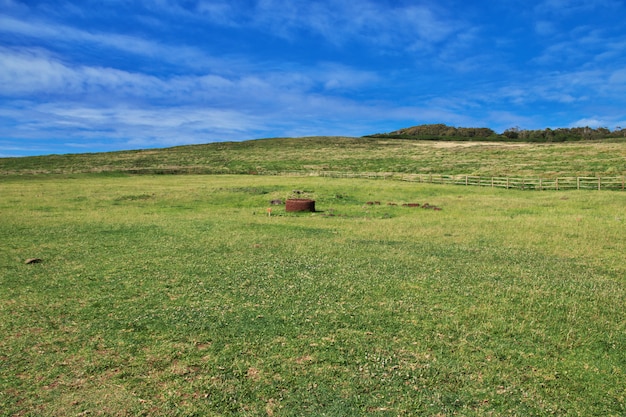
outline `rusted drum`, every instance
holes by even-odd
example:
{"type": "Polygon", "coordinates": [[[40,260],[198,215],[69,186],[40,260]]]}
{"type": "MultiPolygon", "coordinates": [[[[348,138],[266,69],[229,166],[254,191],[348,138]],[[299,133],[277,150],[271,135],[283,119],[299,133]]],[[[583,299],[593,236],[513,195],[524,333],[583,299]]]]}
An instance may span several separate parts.
{"type": "Polygon", "coordinates": [[[288,199],[286,202],[286,212],[302,212],[304,211],[315,212],[315,201],[308,199],[288,199]]]}

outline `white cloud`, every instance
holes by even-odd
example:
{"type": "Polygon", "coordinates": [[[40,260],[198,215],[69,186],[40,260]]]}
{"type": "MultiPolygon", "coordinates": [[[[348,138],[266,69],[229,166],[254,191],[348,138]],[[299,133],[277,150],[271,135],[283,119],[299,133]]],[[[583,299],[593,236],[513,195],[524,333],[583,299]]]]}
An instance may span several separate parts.
{"type": "Polygon", "coordinates": [[[13,0],[0,0],[0,9],[3,10],[7,11],[11,10],[13,11],[17,10],[22,11],[28,10],[26,6],[20,2],[13,0]]]}
{"type": "MultiPolygon", "coordinates": [[[[503,110],[495,110],[488,113],[488,120],[490,121],[489,126],[496,131],[501,133],[506,129],[514,127],[534,128],[536,127],[532,125],[537,122],[531,117],[521,115],[514,112],[503,110]]],[[[536,128],[540,128],[538,125],[536,128]]]]}
{"type": "Polygon", "coordinates": [[[206,19],[213,24],[222,26],[254,28],[271,36],[276,36],[296,42],[304,32],[315,35],[335,45],[343,45],[353,42],[369,43],[375,46],[403,50],[414,47],[419,44],[431,46],[445,40],[453,33],[468,29],[470,25],[462,24],[460,18],[454,17],[442,8],[422,5],[396,6],[368,0],[361,1],[357,4],[348,2],[295,0],[291,1],[277,0],[257,0],[248,7],[233,7],[232,2],[218,1],[201,1],[188,8],[182,7],[178,4],[170,1],[161,1],[155,2],[162,11],[184,15],[188,18],[206,19]]]}
{"type": "Polygon", "coordinates": [[[572,127],[592,127],[590,128],[606,127],[610,124],[606,122],[606,120],[594,118],[584,118],[574,122],[569,126],[572,127]]]}
{"type": "Polygon", "coordinates": [[[543,36],[550,36],[554,35],[557,31],[557,27],[556,29],[555,24],[553,21],[545,20],[539,20],[535,22],[535,32],[540,35],[543,36]]]}
{"type": "Polygon", "coordinates": [[[46,51],[38,49],[28,49],[14,50],[0,47],[0,83],[3,87],[0,93],[7,96],[47,94],[69,96],[83,95],[87,93],[113,93],[117,96],[132,95],[142,95],[156,89],[163,89],[163,82],[154,77],[142,74],[136,74],[110,68],[91,67],[83,66],[71,67],[46,51]]]}
{"type": "Polygon", "coordinates": [[[623,92],[626,88],[626,68],[622,69],[619,69],[612,72],[609,77],[609,84],[611,84],[611,88],[619,88],[623,92]]]}
{"type": "Polygon", "coordinates": [[[199,1],[196,7],[197,12],[208,17],[211,21],[218,22],[223,25],[233,26],[237,26],[242,23],[238,20],[238,13],[232,2],[220,1],[211,0],[213,1],[199,1]]]}
{"type": "Polygon", "coordinates": [[[30,50],[16,51],[4,48],[0,48],[0,92],[4,95],[11,95],[28,94],[36,92],[45,92],[60,89],[67,85],[70,80],[72,71],[48,55],[45,51],[37,50],[30,50]]]}
{"type": "Polygon", "coordinates": [[[352,90],[357,89],[381,82],[381,77],[373,72],[360,70],[337,64],[329,63],[327,64],[322,64],[319,68],[314,71],[313,75],[321,85],[323,83],[325,90],[352,90]]]}
{"type": "Polygon", "coordinates": [[[0,15],[0,31],[16,36],[32,38],[48,43],[54,41],[58,45],[89,44],[99,47],[110,48],[135,55],[158,59],[171,64],[193,68],[204,68],[213,67],[228,68],[231,63],[227,60],[214,58],[195,48],[183,45],[169,45],[141,38],[136,36],[124,35],[109,32],[105,33],[87,31],[60,24],[34,19],[26,21],[7,16],[0,15]]]}
{"type": "Polygon", "coordinates": [[[551,13],[561,15],[570,15],[576,13],[584,13],[603,8],[616,8],[620,7],[620,2],[617,0],[545,0],[535,6],[535,10],[540,13],[551,13]]]}
{"type": "MultiPolygon", "coordinates": [[[[29,125],[36,131],[47,130],[51,135],[62,130],[68,141],[90,142],[95,139],[106,137],[113,142],[140,143],[150,146],[171,146],[179,144],[204,142],[220,139],[240,139],[249,138],[246,133],[263,128],[262,118],[233,110],[193,107],[132,107],[127,105],[88,107],[80,103],[53,103],[39,105],[33,104],[27,115],[21,114],[22,118],[30,117],[29,125]]],[[[20,129],[22,136],[30,133],[25,129],[20,129]]]]}
{"type": "Polygon", "coordinates": [[[215,74],[185,75],[159,78],[148,74],[134,73],[111,68],[84,66],[70,66],[56,56],[39,49],[25,49],[17,50],[0,48],[0,94],[9,97],[33,97],[45,95],[51,99],[78,100],[88,103],[126,101],[149,104],[155,101],[167,102],[169,106],[182,105],[204,105],[220,107],[235,107],[260,111],[269,105],[276,107],[285,102],[302,99],[305,95],[325,91],[331,92],[346,91],[366,87],[379,81],[379,77],[374,73],[331,63],[326,63],[310,68],[293,69],[289,71],[240,73],[231,77],[215,74]]]}

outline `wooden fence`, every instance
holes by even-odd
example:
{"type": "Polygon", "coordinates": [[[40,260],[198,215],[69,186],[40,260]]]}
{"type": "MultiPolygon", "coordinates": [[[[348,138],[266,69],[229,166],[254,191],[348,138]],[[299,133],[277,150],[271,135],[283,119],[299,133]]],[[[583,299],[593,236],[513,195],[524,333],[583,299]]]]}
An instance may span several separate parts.
{"type": "Polygon", "coordinates": [[[266,171],[257,173],[261,175],[299,176],[310,176],[336,178],[351,178],[397,180],[404,181],[422,183],[489,187],[525,190],[615,190],[625,191],[626,177],[563,177],[546,179],[534,178],[491,177],[462,175],[424,174],[413,174],[382,172],[366,172],[362,173],[331,171],[266,171]]]}
{"type": "Polygon", "coordinates": [[[424,174],[386,172],[366,172],[320,171],[291,170],[287,171],[246,171],[236,172],[226,169],[212,169],[208,167],[191,167],[133,168],[122,171],[133,174],[149,174],[153,175],[172,174],[210,174],[214,175],[225,174],[243,174],[281,176],[296,176],[301,177],[305,176],[339,178],[379,179],[438,184],[474,186],[527,190],[617,190],[624,191],[626,187],[626,176],[616,177],[564,177],[544,179],[538,178],[495,177],[462,175],[424,174]]]}

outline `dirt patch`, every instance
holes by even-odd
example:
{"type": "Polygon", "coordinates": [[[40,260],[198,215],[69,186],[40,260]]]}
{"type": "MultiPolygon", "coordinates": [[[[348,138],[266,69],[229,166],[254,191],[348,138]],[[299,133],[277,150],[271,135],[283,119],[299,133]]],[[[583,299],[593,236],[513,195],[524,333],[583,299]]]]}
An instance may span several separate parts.
{"type": "Polygon", "coordinates": [[[437,141],[432,144],[434,148],[446,149],[453,148],[465,148],[478,146],[491,147],[516,148],[532,146],[530,143],[506,143],[498,142],[476,141],[461,142],[445,141],[437,141]]]}
{"type": "Polygon", "coordinates": [[[24,261],[25,264],[32,264],[39,263],[43,262],[43,260],[39,258],[29,258],[24,261]]]}
{"type": "Polygon", "coordinates": [[[261,371],[258,369],[254,367],[250,367],[247,371],[246,376],[246,378],[255,382],[258,382],[261,378],[261,371]]]}
{"type": "Polygon", "coordinates": [[[314,359],[313,357],[309,355],[305,355],[294,360],[298,364],[303,364],[312,362],[314,359]]]}

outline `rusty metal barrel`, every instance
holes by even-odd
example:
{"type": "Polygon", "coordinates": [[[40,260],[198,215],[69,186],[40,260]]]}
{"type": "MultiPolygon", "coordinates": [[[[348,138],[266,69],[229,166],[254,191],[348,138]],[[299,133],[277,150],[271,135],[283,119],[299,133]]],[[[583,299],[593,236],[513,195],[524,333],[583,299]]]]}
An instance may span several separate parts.
{"type": "Polygon", "coordinates": [[[315,212],[315,201],[310,199],[287,199],[285,209],[288,212],[304,212],[308,211],[311,212],[315,212]]]}

